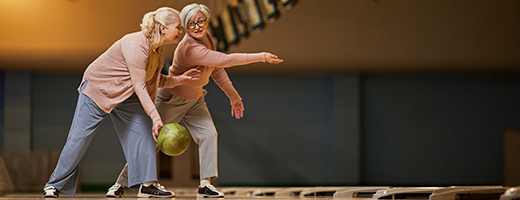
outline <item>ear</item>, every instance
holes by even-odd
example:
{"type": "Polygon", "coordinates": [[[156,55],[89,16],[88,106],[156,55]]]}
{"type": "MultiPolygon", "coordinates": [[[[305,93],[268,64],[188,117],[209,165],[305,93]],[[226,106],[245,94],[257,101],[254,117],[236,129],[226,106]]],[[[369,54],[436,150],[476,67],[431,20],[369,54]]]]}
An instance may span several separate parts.
{"type": "Polygon", "coordinates": [[[165,32],[166,26],[165,26],[161,24],[160,26],[160,30],[163,35],[165,32]]]}

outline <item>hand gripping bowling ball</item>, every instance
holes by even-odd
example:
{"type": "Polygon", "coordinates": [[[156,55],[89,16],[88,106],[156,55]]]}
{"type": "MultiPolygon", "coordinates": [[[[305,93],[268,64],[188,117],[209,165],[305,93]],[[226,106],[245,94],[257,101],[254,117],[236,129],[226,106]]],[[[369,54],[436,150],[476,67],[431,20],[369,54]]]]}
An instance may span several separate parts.
{"type": "Polygon", "coordinates": [[[161,128],[159,132],[159,136],[157,138],[157,143],[162,152],[167,155],[172,156],[177,156],[183,153],[187,148],[189,144],[190,140],[188,132],[184,127],[176,123],[170,123],[161,128]]]}

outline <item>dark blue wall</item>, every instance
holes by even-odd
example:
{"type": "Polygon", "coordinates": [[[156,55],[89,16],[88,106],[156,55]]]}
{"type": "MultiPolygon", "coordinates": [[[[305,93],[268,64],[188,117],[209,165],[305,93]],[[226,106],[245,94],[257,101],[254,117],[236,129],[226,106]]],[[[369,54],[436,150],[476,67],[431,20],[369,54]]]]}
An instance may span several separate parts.
{"type": "Polygon", "coordinates": [[[520,78],[511,76],[455,75],[368,75],[363,78],[363,141],[363,182],[371,184],[382,184],[445,185],[502,184],[502,134],[505,129],[520,129],[520,78]]]}

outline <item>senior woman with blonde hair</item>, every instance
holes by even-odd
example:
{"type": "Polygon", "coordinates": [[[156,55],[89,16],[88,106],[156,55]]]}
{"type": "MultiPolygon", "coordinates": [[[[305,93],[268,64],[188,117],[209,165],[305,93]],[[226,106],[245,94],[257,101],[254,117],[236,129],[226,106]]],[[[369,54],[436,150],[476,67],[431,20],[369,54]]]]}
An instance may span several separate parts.
{"type": "Polygon", "coordinates": [[[44,187],[44,197],[58,197],[59,193],[70,195],[75,195],[79,173],[79,164],[99,125],[104,118],[110,116],[120,140],[128,166],[128,181],[130,186],[139,187],[138,197],[171,197],[172,193],[157,183],[155,148],[155,139],[160,128],[164,126],[161,118],[154,104],[158,87],[172,87],[186,83],[193,80],[198,80],[201,71],[196,70],[188,71],[178,76],[169,76],[161,75],[160,71],[164,63],[163,45],[178,43],[178,35],[182,32],[178,12],[171,8],[164,7],[144,15],[140,32],[130,33],[118,40],[107,50],[89,65],[85,71],[80,85],[78,89],[79,95],[75,112],[67,140],[59,158],[57,165],[49,180],[44,187]]]}
{"type": "MultiPolygon", "coordinates": [[[[231,115],[238,119],[242,118],[244,109],[242,99],[233,86],[224,68],[258,62],[267,62],[273,64],[284,62],[273,54],[265,52],[259,53],[235,53],[227,54],[215,51],[215,43],[207,30],[211,12],[204,4],[189,4],[183,8],[180,14],[181,25],[186,29],[187,33],[179,43],[175,51],[172,65],[169,70],[169,75],[178,75],[197,68],[201,73],[200,79],[174,88],[159,89],[156,105],[160,115],[168,123],[177,123],[182,120],[188,129],[193,139],[199,146],[200,183],[196,197],[224,197],[223,193],[219,191],[211,184],[210,180],[218,177],[217,164],[217,131],[215,127],[204,98],[207,92],[203,87],[208,84],[210,76],[230,99],[231,108],[231,115]]],[[[124,168],[112,190],[119,189],[122,185],[126,185],[125,179],[126,173],[124,168]]]]}

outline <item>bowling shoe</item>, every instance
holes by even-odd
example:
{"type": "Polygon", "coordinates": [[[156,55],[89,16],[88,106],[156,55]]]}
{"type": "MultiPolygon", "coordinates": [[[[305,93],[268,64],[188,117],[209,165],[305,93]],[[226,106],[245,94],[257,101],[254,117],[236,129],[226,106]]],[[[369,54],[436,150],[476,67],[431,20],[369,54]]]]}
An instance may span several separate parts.
{"type": "Polygon", "coordinates": [[[162,198],[160,197],[169,198],[173,197],[176,195],[174,193],[165,189],[165,187],[156,182],[153,183],[148,186],[144,186],[144,184],[141,184],[138,192],[137,197],[142,197],[146,198],[153,197],[157,197],[162,198]]]}
{"type": "Polygon", "coordinates": [[[197,196],[199,198],[223,198],[224,196],[224,194],[216,189],[213,185],[205,185],[204,187],[200,187],[199,185],[197,196]]]}
{"type": "Polygon", "coordinates": [[[121,198],[124,194],[123,186],[117,183],[116,183],[112,186],[111,186],[106,194],[106,197],[113,198],[121,198]]]}
{"type": "Polygon", "coordinates": [[[59,197],[59,193],[57,189],[53,186],[49,186],[44,188],[44,194],[43,192],[44,198],[55,198],[59,197]]]}

